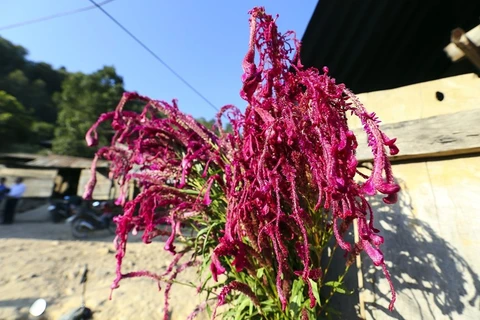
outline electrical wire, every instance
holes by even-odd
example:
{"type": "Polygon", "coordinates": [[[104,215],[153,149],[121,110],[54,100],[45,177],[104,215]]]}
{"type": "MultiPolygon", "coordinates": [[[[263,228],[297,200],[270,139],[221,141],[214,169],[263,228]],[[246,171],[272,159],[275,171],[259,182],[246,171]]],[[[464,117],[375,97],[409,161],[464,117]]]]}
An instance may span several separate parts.
{"type": "MultiPolygon", "coordinates": [[[[50,20],[57,18],[75,14],[78,13],[83,12],[97,8],[97,4],[93,6],[83,7],[69,11],[57,13],[52,15],[42,17],[30,20],[25,21],[4,26],[0,27],[0,31],[2,31],[24,26],[50,20]]],[[[98,6],[102,6],[114,1],[116,0],[107,0],[98,4],[98,6]]]]}
{"type": "Polygon", "coordinates": [[[185,79],[179,74],[162,59],[152,50],[117,20],[98,4],[93,0],[88,0],[93,4],[101,11],[119,27],[148,52],[159,62],[188,87],[207,103],[211,107],[218,112],[219,110],[216,106],[203,95],[185,79]]]}

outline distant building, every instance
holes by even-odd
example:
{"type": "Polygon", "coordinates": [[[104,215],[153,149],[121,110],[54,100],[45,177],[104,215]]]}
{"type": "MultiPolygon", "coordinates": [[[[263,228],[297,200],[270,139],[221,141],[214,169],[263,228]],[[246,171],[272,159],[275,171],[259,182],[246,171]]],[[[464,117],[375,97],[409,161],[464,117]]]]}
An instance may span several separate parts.
{"type": "MultiPolygon", "coordinates": [[[[93,159],[55,155],[41,155],[17,153],[5,153],[0,155],[0,176],[6,177],[10,183],[17,177],[23,177],[27,188],[24,198],[31,198],[40,199],[49,198],[60,198],[66,195],[82,195],[85,186],[90,176],[90,167],[93,159]]],[[[108,178],[108,161],[99,161],[97,168],[98,187],[94,195],[103,200],[114,196],[113,184],[108,178]]]]}

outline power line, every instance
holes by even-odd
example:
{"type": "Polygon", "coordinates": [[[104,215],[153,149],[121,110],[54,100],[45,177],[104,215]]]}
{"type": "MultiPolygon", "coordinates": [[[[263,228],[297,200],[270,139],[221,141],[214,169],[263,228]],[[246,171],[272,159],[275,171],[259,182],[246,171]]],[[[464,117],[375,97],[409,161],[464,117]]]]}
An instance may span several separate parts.
{"type": "MultiPolygon", "coordinates": [[[[76,9],[70,11],[62,12],[55,14],[38,18],[21,22],[8,25],[0,27],[0,31],[12,29],[23,26],[33,24],[40,22],[51,20],[57,18],[66,16],[78,13],[83,12],[97,8],[97,5],[93,6],[84,7],[76,9]]],[[[98,4],[98,6],[102,6],[116,0],[107,0],[98,4]]]]}
{"type": "Polygon", "coordinates": [[[204,96],[179,74],[162,59],[145,44],[140,40],[132,33],[117,20],[93,0],[88,0],[92,3],[118,26],[134,40],[148,52],[174,75],[193,91],[217,112],[219,111],[217,107],[204,96]]]}

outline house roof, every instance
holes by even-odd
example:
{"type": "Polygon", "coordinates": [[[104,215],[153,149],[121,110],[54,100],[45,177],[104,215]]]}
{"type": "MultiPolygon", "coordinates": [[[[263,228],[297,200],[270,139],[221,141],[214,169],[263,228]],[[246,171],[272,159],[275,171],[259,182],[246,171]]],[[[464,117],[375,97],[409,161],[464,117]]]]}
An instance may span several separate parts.
{"type": "Polygon", "coordinates": [[[344,83],[356,93],[388,89],[465,73],[475,72],[474,67],[467,61],[453,64],[442,49],[450,43],[451,31],[458,26],[468,31],[480,22],[480,1],[474,0],[320,0],[313,14],[302,39],[302,62],[306,67],[315,66],[320,70],[324,65],[329,67],[331,76],[344,83]]]}
{"type": "MultiPolygon", "coordinates": [[[[0,159],[5,160],[12,162],[17,162],[23,166],[45,168],[75,168],[77,169],[90,168],[93,159],[77,157],[58,155],[43,155],[27,154],[9,153],[5,153],[0,155],[0,159]]],[[[96,167],[108,167],[108,162],[103,160],[99,160],[96,167]]]]}
{"type": "MultiPolygon", "coordinates": [[[[28,162],[27,165],[31,166],[42,167],[69,168],[90,168],[92,163],[92,159],[86,158],[66,156],[54,155],[44,156],[38,157],[33,160],[28,162]]],[[[97,163],[97,167],[108,167],[108,162],[100,160],[97,163]]]]}

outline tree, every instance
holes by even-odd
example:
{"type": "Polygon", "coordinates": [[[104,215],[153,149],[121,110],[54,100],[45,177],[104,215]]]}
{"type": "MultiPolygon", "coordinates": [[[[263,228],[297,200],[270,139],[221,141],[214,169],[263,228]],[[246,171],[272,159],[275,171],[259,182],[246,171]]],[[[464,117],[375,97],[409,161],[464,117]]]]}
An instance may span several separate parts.
{"type": "Polygon", "coordinates": [[[215,119],[207,120],[203,117],[199,117],[201,118],[197,118],[196,121],[200,123],[206,127],[207,128],[211,130],[215,124],[215,119]]]}
{"type": "Polygon", "coordinates": [[[23,105],[13,96],[4,91],[0,91],[0,135],[3,141],[0,145],[2,150],[7,150],[16,144],[23,144],[28,143],[31,135],[30,130],[33,120],[32,118],[23,105]]]}
{"type": "Polygon", "coordinates": [[[22,69],[25,65],[26,61],[25,57],[28,53],[26,49],[21,46],[14,45],[13,43],[1,37],[0,38],[0,77],[8,74],[13,71],[18,69],[22,69]]]}
{"type": "Polygon", "coordinates": [[[51,140],[54,135],[55,129],[55,125],[53,124],[41,121],[36,121],[32,124],[31,131],[32,133],[35,138],[35,140],[31,142],[40,143],[45,142],[51,140]]]}
{"type": "Polygon", "coordinates": [[[55,124],[57,117],[57,107],[52,98],[55,92],[61,91],[61,84],[67,73],[64,69],[56,70],[49,64],[42,62],[33,62],[26,59],[27,51],[25,48],[15,45],[4,38],[0,37],[0,89],[15,97],[27,110],[32,112],[34,117],[39,121],[55,124]]]}
{"type": "MultiPolygon", "coordinates": [[[[90,127],[102,113],[113,110],[120,99],[124,91],[123,80],[116,72],[114,67],[105,67],[91,74],[78,73],[68,74],[62,85],[62,89],[60,93],[56,94],[55,101],[58,106],[59,111],[55,136],[53,143],[53,151],[58,154],[88,157],[92,156],[96,150],[92,148],[87,147],[85,140],[85,135],[90,127]]],[[[100,145],[105,145],[108,134],[108,132],[99,130],[100,145]]]]}
{"type": "Polygon", "coordinates": [[[29,88],[29,92],[23,96],[27,101],[19,100],[26,106],[32,109],[37,120],[53,124],[56,122],[58,110],[56,105],[53,100],[53,95],[57,92],[61,92],[61,85],[67,73],[61,70],[53,69],[51,65],[42,62],[38,63],[29,62],[26,65],[24,72],[30,81],[29,88]]]}
{"type": "MultiPolygon", "coordinates": [[[[214,125],[216,124],[216,120],[215,119],[207,120],[203,117],[200,117],[195,120],[202,124],[209,129],[213,129],[214,125]]],[[[225,124],[227,125],[224,124],[224,126],[223,130],[228,133],[233,133],[233,129],[231,124],[229,123],[225,124]]]]}

